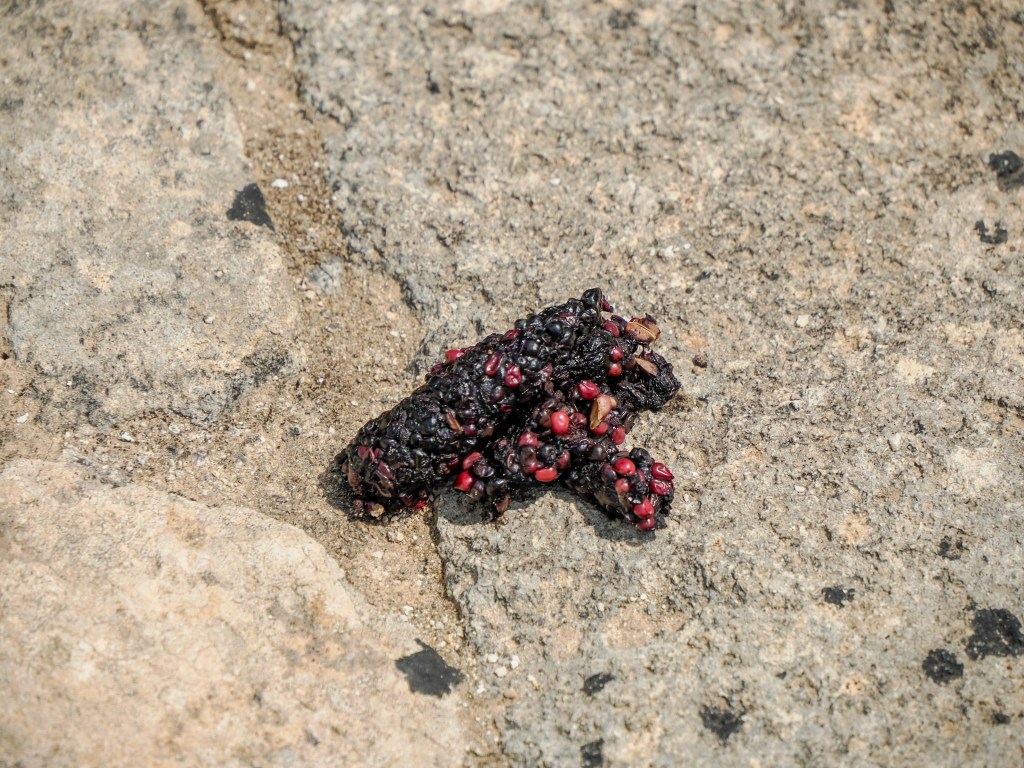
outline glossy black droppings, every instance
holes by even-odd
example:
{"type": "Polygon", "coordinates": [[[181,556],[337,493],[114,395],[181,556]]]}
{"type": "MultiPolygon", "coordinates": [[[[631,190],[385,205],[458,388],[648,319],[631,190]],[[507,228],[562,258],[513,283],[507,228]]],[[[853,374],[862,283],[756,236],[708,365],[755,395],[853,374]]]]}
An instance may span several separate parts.
{"type": "Polygon", "coordinates": [[[406,677],[412,692],[439,697],[447,694],[464,679],[463,674],[457,669],[447,664],[435,650],[417,638],[417,643],[421,646],[422,650],[397,660],[396,666],[406,677]]]}
{"type": "Polygon", "coordinates": [[[962,677],[964,668],[955,655],[946,649],[935,649],[930,651],[922,664],[922,668],[931,680],[939,684],[945,684],[951,681],[962,677]]]}
{"type": "Polygon", "coordinates": [[[245,221],[274,230],[274,225],[266,209],[266,201],[262,192],[256,183],[251,183],[236,193],[232,206],[227,210],[227,219],[233,221],[245,221]]]}

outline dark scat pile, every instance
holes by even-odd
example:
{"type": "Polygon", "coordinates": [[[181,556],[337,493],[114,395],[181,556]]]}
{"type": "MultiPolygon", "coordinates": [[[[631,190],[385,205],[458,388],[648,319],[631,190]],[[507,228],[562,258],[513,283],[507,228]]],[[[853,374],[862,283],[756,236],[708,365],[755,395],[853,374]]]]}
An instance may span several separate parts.
{"type": "Polygon", "coordinates": [[[628,452],[621,447],[640,410],[658,410],[680,389],[669,362],[649,348],[661,332],[652,316],[626,318],[601,314],[614,311],[597,288],[517,322],[511,331],[491,335],[471,347],[450,350],[428,375],[425,383],[397,406],[364,425],[354,440],[335,460],[355,495],[357,510],[369,515],[424,507],[435,485],[444,480],[478,500],[487,500],[500,515],[511,502],[556,481],[592,501],[611,515],[625,518],[644,531],[660,526],[671,507],[674,491],[672,473],[641,447],[628,452]]]}

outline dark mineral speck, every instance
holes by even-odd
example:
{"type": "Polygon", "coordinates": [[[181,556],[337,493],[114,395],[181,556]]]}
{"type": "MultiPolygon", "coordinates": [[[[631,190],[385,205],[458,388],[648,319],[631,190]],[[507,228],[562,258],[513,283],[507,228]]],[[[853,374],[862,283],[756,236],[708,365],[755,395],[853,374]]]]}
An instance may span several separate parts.
{"type": "Polygon", "coordinates": [[[236,193],[232,206],[227,211],[227,219],[233,221],[245,221],[274,230],[274,225],[266,209],[266,202],[263,194],[258,185],[254,183],[248,185],[236,193]]]}
{"type": "Polygon", "coordinates": [[[717,735],[723,744],[727,741],[729,737],[739,729],[742,724],[743,712],[737,713],[727,710],[722,710],[712,707],[706,707],[701,710],[701,718],[704,727],[717,735]]]}
{"type": "Polygon", "coordinates": [[[855,590],[851,588],[847,589],[842,587],[835,586],[822,589],[822,594],[823,600],[827,603],[842,607],[848,602],[853,600],[855,594],[855,590]]]}
{"type": "Polygon", "coordinates": [[[589,696],[592,696],[604,689],[608,682],[614,679],[614,676],[608,673],[599,673],[590,676],[584,680],[582,691],[589,696]]]}
{"type": "Polygon", "coordinates": [[[604,764],[603,749],[604,739],[600,739],[583,745],[580,750],[581,760],[581,768],[601,768],[604,764]]]}
{"type": "Polygon", "coordinates": [[[963,676],[964,667],[953,653],[945,649],[930,650],[922,665],[923,670],[935,683],[944,684],[963,676]]]}
{"type": "Polygon", "coordinates": [[[1001,153],[990,155],[988,162],[989,168],[996,173],[999,178],[1008,178],[1024,168],[1024,160],[1013,151],[1005,151],[1001,153]]]}
{"type": "Polygon", "coordinates": [[[1024,636],[1019,618],[1006,609],[978,609],[972,619],[973,635],[968,639],[966,649],[967,655],[974,661],[990,656],[1020,656],[1024,651],[1024,636]]]}
{"type": "Polygon", "coordinates": [[[457,669],[448,665],[436,651],[421,641],[417,640],[422,650],[397,660],[395,665],[407,678],[410,688],[414,692],[439,697],[448,693],[463,680],[463,674],[457,669]]]}
{"type": "Polygon", "coordinates": [[[1006,243],[1008,239],[1008,232],[998,220],[994,226],[994,231],[990,233],[988,227],[982,220],[978,220],[974,226],[974,230],[979,236],[980,242],[991,245],[998,245],[1006,243]]]}

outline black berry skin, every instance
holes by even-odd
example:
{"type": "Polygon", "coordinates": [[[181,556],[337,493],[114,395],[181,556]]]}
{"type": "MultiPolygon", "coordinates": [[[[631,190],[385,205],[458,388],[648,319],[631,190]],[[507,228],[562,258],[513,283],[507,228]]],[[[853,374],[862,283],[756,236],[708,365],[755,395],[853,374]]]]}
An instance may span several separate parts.
{"type": "Polygon", "coordinates": [[[580,297],[520,320],[507,333],[491,335],[469,348],[449,350],[427,375],[426,382],[395,407],[367,423],[335,461],[355,495],[357,510],[372,515],[425,506],[435,485],[450,477],[458,490],[491,503],[499,515],[511,502],[556,481],[589,499],[611,515],[627,519],[644,531],[659,526],[670,509],[674,491],[671,472],[641,448],[626,451],[619,449],[640,410],[658,410],[680,389],[669,362],[649,348],[661,333],[653,318],[606,317],[601,313],[612,311],[599,289],[590,289],[580,297]]]}

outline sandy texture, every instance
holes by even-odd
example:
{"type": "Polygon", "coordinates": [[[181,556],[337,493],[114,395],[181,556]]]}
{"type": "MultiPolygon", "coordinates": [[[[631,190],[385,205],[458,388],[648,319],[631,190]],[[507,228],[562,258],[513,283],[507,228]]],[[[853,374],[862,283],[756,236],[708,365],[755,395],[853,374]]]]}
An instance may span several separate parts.
{"type": "MultiPolygon", "coordinates": [[[[12,489],[0,546],[20,556],[5,568],[50,568],[59,624],[39,623],[40,583],[24,579],[4,591],[0,658],[35,660],[4,672],[12,687],[59,717],[48,731],[26,719],[0,746],[0,761],[38,763],[73,712],[131,724],[115,695],[129,673],[103,661],[91,617],[110,614],[138,586],[178,607],[176,628],[203,647],[218,645],[209,618],[187,601],[223,587],[129,563],[128,582],[100,582],[103,553],[25,549],[18,536],[90,541],[100,518],[108,552],[158,551],[125,510],[139,508],[158,530],[178,506],[244,547],[203,539],[222,584],[249,585],[250,552],[274,551],[274,569],[240,608],[247,629],[211,668],[238,676],[202,689],[244,725],[227,725],[149,693],[131,710],[139,722],[185,724],[148,754],[193,756],[226,732],[270,765],[271,743],[287,742],[296,761],[329,763],[328,751],[292,741],[312,722],[316,738],[366,744],[358,762],[385,761],[431,734],[434,765],[675,766],[683,755],[703,765],[998,765],[1024,761],[1024,135],[1024,17],[1014,4],[806,3],[754,10],[735,3],[667,4],[460,2],[400,5],[244,0],[132,5],[108,0],[88,10],[66,1],[0,10],[0,301],[0,452],[12,489]],[[440,354],[597,285],[620,310],[654,313],[684,389],[661,414],[645,414],[630,437],[670,464],[680,491],[668,529],[644,536],[558,491],[515,505],[498,525],[451,492],[425,514],[377,525],[353,519],[326,466],[364,421],[403,397],[440,354]],[[279,650],[325,642],[337,622],[359,645],[373,631],[379,647],[330,671],[361,696],[387,696],[386,729],[361,705],[338,709],[301,680],[325,661],[279,650]],[[330,580],[339,597],[328,624],[293,624],[269,610],[276,585],[288,589],[297,552],[316,552],[315,583],[330,580]],[[272,723],[252,704],[231,659],[265,658],[286,719],[272,723]],[[83,643],[91,646],[93,687],[70,686],[83,643]],[[261,605],[269,612],[269,641],[254,632],[261,605]],[[62,516],[55,498],[89,514],[62,516]],[[33,523],[31,498],[51,512],[33,523]],[[37,650],[40,637],[71,656],[37,650]]],[[[114,640],[130,651],[132,681],[194,679],[136,639],[172,632],[171,618],[141,609],[114,640]]],[[[118,761],[114,741],[74,755],[94,764],[118,761]]]]}

